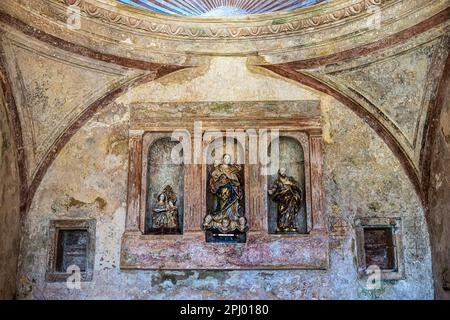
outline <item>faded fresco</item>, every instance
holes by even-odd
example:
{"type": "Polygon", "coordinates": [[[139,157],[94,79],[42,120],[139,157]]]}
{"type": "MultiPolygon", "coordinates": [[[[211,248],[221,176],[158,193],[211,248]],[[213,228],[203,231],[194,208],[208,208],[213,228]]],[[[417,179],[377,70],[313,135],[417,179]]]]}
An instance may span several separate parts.
{"type": "Polygon", "coordinates": [[[450,108],[449,103],[450,2],[446,1],[341,0],[325,1],[292,1],[285,7],[275,5],[248,7],[248,1],[234,1],[234,7],[211,6],[212,1],[194,1],[205,5],[192,11],[188,1],[177,1],[185,10],[161,1],[107,0],[20,0],[1,0],[0,13],[0,298],[42,299],[449,299],[450,282],[449,255],[450,108]],[[175,142],[169,138],[174,129],[194,131],[193,121],[201,121],[205,128],[252,128],[277,127],[287,135],[280,139],[280,169],[259,180],[258,165],[246,166],[222,155],[207,165],[175,165],[169,161],[175,142]],[[62,270],[71,268],[69,256],[86,265],[80,289],[67,287],[62,270]],[[71,225],[81,225],[79,232],[57,235],[55,219],[71,225]],[[369,270],[383,274],[376,287],[367,282],[369,270]],[[86,227],[82,222],[90,221],[95,228],[86,227]]]}

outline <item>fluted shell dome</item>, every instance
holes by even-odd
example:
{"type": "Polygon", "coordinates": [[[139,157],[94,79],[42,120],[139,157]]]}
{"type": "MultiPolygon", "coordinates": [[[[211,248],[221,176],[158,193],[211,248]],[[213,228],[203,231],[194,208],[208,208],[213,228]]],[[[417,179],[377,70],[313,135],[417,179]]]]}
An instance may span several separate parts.
{"type": "Polygon", "coordinates": [[[290,11],[315,4],[325,0],[117,0],[120,2],[142,9],[150,10],[161,13],[182,16],[218,17],[269,13],[276,12],[283,12],[290,11]]]}

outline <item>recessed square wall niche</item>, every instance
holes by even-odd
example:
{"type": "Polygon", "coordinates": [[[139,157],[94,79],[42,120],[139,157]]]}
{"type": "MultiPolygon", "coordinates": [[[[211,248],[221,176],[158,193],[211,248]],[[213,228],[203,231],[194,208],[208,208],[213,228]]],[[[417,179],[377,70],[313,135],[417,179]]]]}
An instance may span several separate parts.
{"type": "Polygon", "coordinates": [[[46,277],[47,281],[54,282],[66,281],[69,276],[74,272],[80,272],[81,281],[91,281],[93,277],[93,269],[95,254],[95,220],[51,220],[49,226],[49,242],[48,263],[46,277]]]}
{"type": "Polygon", "coordinates": [[[403,255],[402,234],[401,218],[358,218],[356,221],[356,230],[358,254],[358,269],[360,277],[364,277],[379,269],[381,273],[382,279],[389,280],[397,280],[405,278],[405,271],[403,255]]]}
{"type": "Polygon", "coordinates": [[[322,171],[322,133],[319,101],[286,101],[282,102],[218,102],[134,104],[131,108],[129,152],[128,197],[126,226],[122,241],[121,269],[326,269],[328,265],[328,237],[324,221],[322,171]]]}

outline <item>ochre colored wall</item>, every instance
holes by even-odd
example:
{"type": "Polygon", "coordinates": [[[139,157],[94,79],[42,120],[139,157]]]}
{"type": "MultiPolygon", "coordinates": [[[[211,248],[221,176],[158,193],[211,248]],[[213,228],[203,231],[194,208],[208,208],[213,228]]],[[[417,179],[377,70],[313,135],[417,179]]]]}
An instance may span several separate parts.
{"type": "Polygon", "coordinates": [[[19,190],[20,190],[15,148],[13,141],[13,136],[9,126],[4,97],[0,90],[0,299],[10,299],[14,297],[16,290],[16,278],[17,264],[19,252],[20,234],[19,235],[20,225],[19,190]]]}

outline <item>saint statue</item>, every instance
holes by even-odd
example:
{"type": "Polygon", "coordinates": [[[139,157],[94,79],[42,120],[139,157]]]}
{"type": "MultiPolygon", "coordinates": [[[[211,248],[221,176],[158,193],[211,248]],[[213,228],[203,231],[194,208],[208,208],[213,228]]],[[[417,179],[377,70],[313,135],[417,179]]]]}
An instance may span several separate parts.
{"type": "Polygon", "coordinates": [[[178,229],[178,209],[176,205],[177,198],[171,186],[167,185],[158,195],[156,204],[153,210],[153,224],[152,222],[153,229],[158,230],[162,232],[166,229],[174,230],[178,229]]]}
{"type": "Polygon", "coordinates": [[[271,198],[277,205],[277,232],[283,233],[292,232],[298,232],[297,220],[297,216],[301,208],[303,199],[302,195],[302,191],[296,180],[293,177],[287,176],[285,168],[280,168],[277,179],[274,182],[268,193],[271,198]]]}
{"type": "Polygon", "coordinates": [[[241,182],[241,166],[236,164],[232,164],[231,156],[228,154],[224,154],[222,162],[216,160],[214,164],[214,169],[210,176],[209,185],[209,190],[214,196],[216,200],[216,208],[206,216],[204,220],[203,226],[205,230],[216,230],[222,233],[245,232],[247,228],[247,222],[243,214],[240,202],[244,198],[243,189],[241,182]]]}

